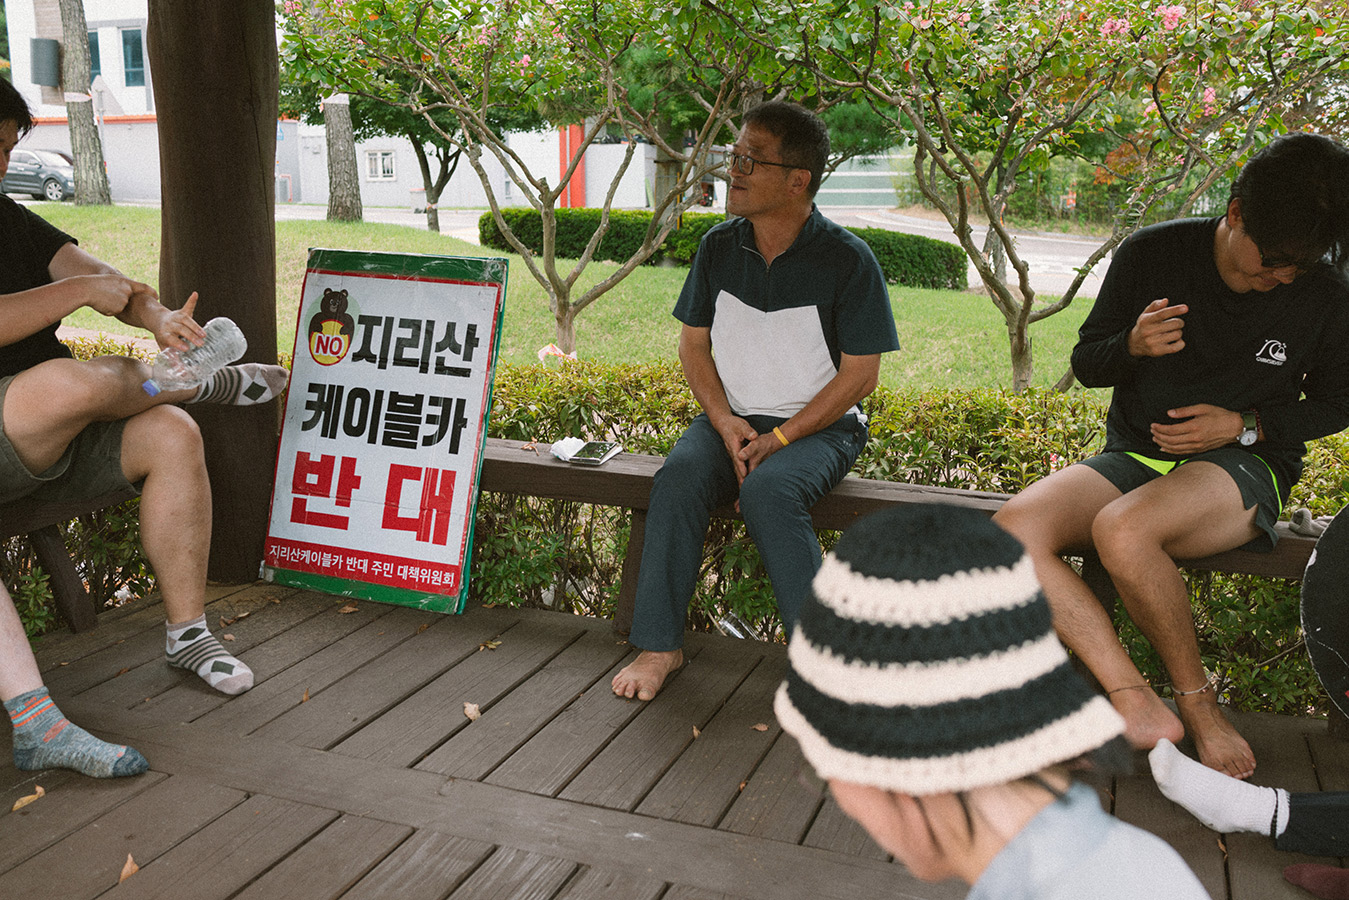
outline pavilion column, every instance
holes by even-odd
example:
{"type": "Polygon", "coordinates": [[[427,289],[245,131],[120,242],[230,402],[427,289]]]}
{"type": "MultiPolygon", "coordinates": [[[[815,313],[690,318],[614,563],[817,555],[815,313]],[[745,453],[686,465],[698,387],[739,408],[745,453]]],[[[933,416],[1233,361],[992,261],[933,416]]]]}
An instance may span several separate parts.
{"type": "MultiPolygon", "coordinates": [[[[159,286],[164,305],[178,309],[194,289],[200,294],[195,316],[201,323],[219,315],[234,319],[248,339],[247,360],[276,363],[274,177],[279,92],[274,3],[269,0],[149,0],[148,51],[157,112],[162,184],[162,250],[159,286]]],[[[208,577],[234,583],[256,580],[265,540],[271,484],[274,477],[279,416],[278,401],[254,407],[187,406],[202,429],[212,486],[213,532],[208,577]]]]}

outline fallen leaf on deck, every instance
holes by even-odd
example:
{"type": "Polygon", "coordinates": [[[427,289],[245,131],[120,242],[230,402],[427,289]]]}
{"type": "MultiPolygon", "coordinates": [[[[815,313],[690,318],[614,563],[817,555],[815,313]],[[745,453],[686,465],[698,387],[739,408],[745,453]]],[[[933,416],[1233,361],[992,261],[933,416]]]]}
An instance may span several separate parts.
{"type": "Polygon", "coordinates": [[[119,884],[138,872],[140,868],[135,862],[131,854],[128,853],[127,859],[121,871],[118,881],[119,884]]]}
{"type": "Polygon", "coordinates": [[[482,642],[479,646],[479,651],[486,649],[487,650],[495,650],[501,645],[502,641],[500,640],[489,640],[482,642]]]}
{"type": "Polygon", "coordinates": [[[760,732],[766,732],[769,727],[766,723],[758,723],[750,727],[754,730],[760,732]]]}
{"type": "Polygon", "coordinates": [[[481,608],[486,609],[491,609],[496,608],[499,604],[494,602],[488,603],[482,604],[481,608]]]}
{"type": "Polygon", "coordinates": [[[309,690],[306,688],[303,694],[302,698],[300,702],[303,703],[308,702],[309,698],[309,690]]]}
{"type": "Polygon", "coordinates": [[[221,639],[225,641],[235,641],[236,639],[234,635],[229,633],[225,633],[221,635],[221,639]]]}
{"type": "Polygon", "coordinates": [[[37,785],[34,793],[20,798],[12,805],[11,812],[16,811],[39,799],[45,795],[45,789],[37,785]]]}
{"type": "Polygon", "coordinates": [[[338,610],[338,614],[347,614],[357,612],[359,608],[353,604],[347,604],[347,605],[338,610]]]}
{"type": "Polygon", "coordinates": [[[430,623],[424,623],[419,625],[415,633],[418,634],[422,633],[430,627],[430,623]]]}
{"type": "Polygon", "coordinates": [[[697,726],[693,726],[693,736],[696,740],[700,735],[701,733],[699,728],[697,726]]]}
{"type": "Polygon", "coordinates": [[[70,665],[69,661],[64,661],[57,664],[62,667],[70,665]]]}
{"type": "Polygon", "coordinates": [[[480,708],[477,704],[469,702],[465,702],[463,706],[465,716],[471,721],[475,721],[480,718],[481,714],[480,708]]]}
{"type": "Polygon", "coordinates": [[[742,792],[745,788],[747,784],[747,781],[743,781],[739,783],[738,790],[742,792]]]}
{"type": "Polygon", "coordinates": [[[129,666],[118,671],[113,677],[119,677],[124,674],[130,671],[129,666]]]}

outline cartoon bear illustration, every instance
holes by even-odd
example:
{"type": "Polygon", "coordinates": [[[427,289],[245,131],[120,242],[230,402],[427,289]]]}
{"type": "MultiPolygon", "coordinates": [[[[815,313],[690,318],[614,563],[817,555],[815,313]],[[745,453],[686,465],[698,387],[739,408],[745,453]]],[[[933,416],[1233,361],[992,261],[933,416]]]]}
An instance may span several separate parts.
{"type": "Polygon", "coordinates": [[[348,312],[348,291],[325,288],[320,303],[320,310],[311,318],[308,328],[308,346],[313,359],[322,365],[332,365],[344,358],[351,345],[354,334],[354,319],[348,312]]]}

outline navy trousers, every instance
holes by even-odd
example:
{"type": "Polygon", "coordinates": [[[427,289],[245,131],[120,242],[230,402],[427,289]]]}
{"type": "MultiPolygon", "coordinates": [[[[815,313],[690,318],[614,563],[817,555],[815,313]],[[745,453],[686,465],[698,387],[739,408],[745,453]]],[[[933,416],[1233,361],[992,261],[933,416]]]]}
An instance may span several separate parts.
{"type": "MultiPolygon", "coordinates": [[[[738,498],[749,536],[754,540],[771,582],[784,626],[791,630],[821,559],[821,549],[810,519],[809,509],[848,473],[867,441],[867,427],[850,414],[818,433],[794,441],[771,455],[737,487],[735,470],[719,434],[705,415],[699,415],[684,433],[654,478],[629,643],[644,650],[669,651],[682,647],[686,612],[695,590],[711,510],[738,498]]],[[[746,419],[759,434],[768,434],[785,419],[751,415],[746,419]]]]}

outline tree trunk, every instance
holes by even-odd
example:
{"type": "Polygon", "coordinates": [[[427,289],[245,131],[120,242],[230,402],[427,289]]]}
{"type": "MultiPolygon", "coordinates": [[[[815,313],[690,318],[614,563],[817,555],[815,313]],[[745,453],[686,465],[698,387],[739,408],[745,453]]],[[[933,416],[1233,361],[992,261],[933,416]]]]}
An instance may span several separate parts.
{"type": "Polygon", "coordinates": [[[1013,379],[1013,393],[1018,394],[1022,393],[1030,386],[1033,373],[1032,340],[1027,330],[1010,323],[1008,327],[1013,379]]]}
{"type": "Polygon", "coordinates": [[[75,173],[75,201],[77,205],[111,205],[111,200],[101,141],[94,114],[91,90],[91,66],[86,18],[81,0],[59,0],[62,28],[62,84],[65,96],[75,173]]]}
{"type": "Polygon", "coordinates": [[[347,94],[337,94],[326,99],[323,105],[328,161],[329,193],[327,220],[341,222],[359,222],[363,220],[363,214],[353,128],[347,94]]]}
{"type": "Polygon", "coordinates": [[[556,346],[565,353],[572,354],[576,352],[576,341],[575,324],[576,310],[569,302],[559,301],[555,308],[555,320],[556,324],[555,339],[556,346]]]}
{"type": "MultiPolygon", "coordinates": [[[[239,325],[250,343],[245,359],[276,364],[274,178],[279,87],[274,4],[268,0],[150,0],[147,40],[156,97],[163,191],[160,284],[164,304],[179,308],[192,290],[199,291],[198,320],[227,315],[239,325]]],[[[195,405],[188,408],[202,429],[212,486],[213,532],[208,574],[213,580],[239,583],[257,579],[265,539],[276,456],[279,411],[277,401],[250,407],[195,405]]]]}
{"type": "MultiPolygon", "coordinates": [[[[681,162],[666,152],[657,144],[653,193],[653,206],[657,205],[674,191],[678,183],[681,162]]],[[[673,146],[679,146],[683,141],[683,133],[679,128],[665,127],[662,131],[662,137],[673,146]]],[[[665,219],[674,216],[675,204],[672,203],[665,211],[665,219]]]]}

